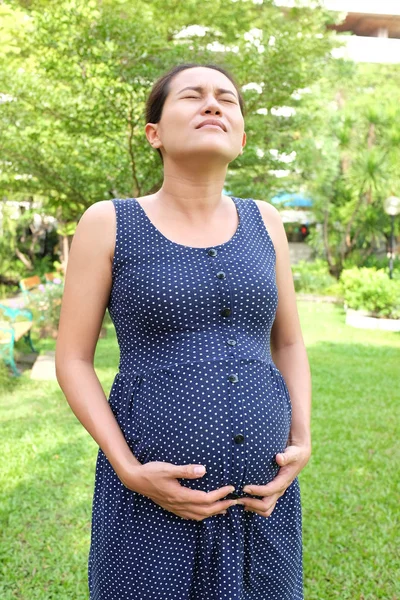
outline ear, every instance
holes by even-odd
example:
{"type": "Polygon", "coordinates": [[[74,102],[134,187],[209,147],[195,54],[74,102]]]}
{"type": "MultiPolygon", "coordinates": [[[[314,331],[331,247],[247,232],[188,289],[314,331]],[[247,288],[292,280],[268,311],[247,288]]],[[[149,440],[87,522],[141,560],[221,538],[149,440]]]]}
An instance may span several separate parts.
{"type": "Polygon", "coordinates": [[[246,146],[246,134],[244,131],[242,141],[242,149],[241,154],[243,154],[244,147],[246,146]]]}
{"type": "Polygon", "coordinates": [[[155,148],[159,148],[161,145],[161,141],[158,136],[158,124],[148,123],[147,123],[145,127],[145,132],[147,139],[152,147],[155,148]]]}

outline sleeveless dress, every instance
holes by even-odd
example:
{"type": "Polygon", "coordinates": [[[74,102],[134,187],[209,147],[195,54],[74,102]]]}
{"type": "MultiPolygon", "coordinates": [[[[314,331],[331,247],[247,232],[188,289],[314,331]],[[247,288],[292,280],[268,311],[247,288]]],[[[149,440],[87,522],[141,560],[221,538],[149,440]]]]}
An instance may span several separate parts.
{"type": "MultiPolygon", "coordinates": [[[[280,470],[273,457],[286,448],[291,421],[291,402],[286,382],[271,358],[270,335],[278,300],[275,272],[275,250],[257,204],[252,198],[233,197],[240,221],[236,231],[228,242],[210,247],[189,247],[169,240],[155,227],[136,198],[113,199],[117,226],[111,290],[108,309],[116,330],[120,353],[119,366],[109,394],[109,404],[133,454],[143,464],[152,461],[164,461],[178,465],[201,464],[207,468],[204,476],[194,479],[177,479],[182,485],[195,490],[211,491],[226,485],[234,485],[235,492],[225,497],[251,496],[242,491],[246,484],[264,485],[272,480],[280,470]]],[[[229,508],[226,515],[214,515],[200,521],[185,519],[165,509],[147,497],[124,486],[100,447],[96,463],[88,570],[90,600],[303,600],[302,523],[299,483],[297,477],[280,498],[268,519],[237,504],[229,508]]]]}

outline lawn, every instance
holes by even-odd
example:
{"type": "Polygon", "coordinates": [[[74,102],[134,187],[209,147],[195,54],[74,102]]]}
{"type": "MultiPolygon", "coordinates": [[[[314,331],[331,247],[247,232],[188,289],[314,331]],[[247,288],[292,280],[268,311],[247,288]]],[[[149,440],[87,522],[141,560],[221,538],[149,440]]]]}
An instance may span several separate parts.
{"type": "MultiPolygon", "coordinates": [[[[343,310],[334,305],[298,302],[313,375],[313,456],[301,476],[304,524],[305,600],[400,600],[398,536],[399,474],[400,334],[356,330],[345,325],[343,310]]],[[[1,436],[0,441],[0,540],[0,599],[87,600],[87,557],[90,539],[90,516],[96,454],[98,447],[73,414],[56,382],[31,381],[26,374],[18,380],[13,379],[0,393],[1,436]]],[[[99,340],[96,353],[95,368],[107,394],[118,366],[118,349],[112,325],[108,325],[108,337],[99,340]]],[[[55,343],[47,339],[42,348],[53,348],[55,343]]]]}

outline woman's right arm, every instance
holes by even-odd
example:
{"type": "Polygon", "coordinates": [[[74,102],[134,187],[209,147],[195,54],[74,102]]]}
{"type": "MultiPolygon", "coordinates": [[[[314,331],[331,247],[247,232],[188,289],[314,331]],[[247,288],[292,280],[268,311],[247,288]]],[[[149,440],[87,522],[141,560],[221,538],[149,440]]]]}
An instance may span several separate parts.
{"type": "Polygon", "coordinates": [[[198,478],[204,476],[204,471],[199,474],[194,470],[197,465],[177,465],[159,461],[141,464],[131,451],[112,411],[94,369],[94,358],[96,346],[108,301],[112,283],[111,270],[116,234],[116,224],[115,211],[111,201],[99,201],[88,208],[79,221],[71,246],[66,275],[56,348],[56,374],[58,382],[73,412],[103,451],[122,483],[131,489],[149,497],[168,510],[183,517],[200,520],[224,511],[238,501],[221,499],[235,488],[226,486],[210,492],[189,489],[179,483],[178,478],[198,478]]]}
{"type": "Polygon", "coordinates": [[[71,246],[65,280],[56,348],[56,374],[57,380],[72,410],[78,419],[103,451],[117,474],[130,473],[142,465],[132,453],[116,420],[94,369],[94,355],[112,285],[111,268],[115,242],[116,225],[115,210],[111,201],[100,201],[87,208],[79,222],[71,246]]]}

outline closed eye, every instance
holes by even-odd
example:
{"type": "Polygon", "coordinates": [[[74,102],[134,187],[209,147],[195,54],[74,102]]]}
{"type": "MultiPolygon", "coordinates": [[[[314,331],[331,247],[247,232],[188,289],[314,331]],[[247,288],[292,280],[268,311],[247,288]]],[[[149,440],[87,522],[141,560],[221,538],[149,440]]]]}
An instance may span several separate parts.
{"type": "MultiPolygon", "coordinates": [[[[184,99],[200,99],[199,97],[187,96],[189,97],[184,97],[184,99]]],[[[236,104],[235,102],[230,100],[224,99],[222,99],[222,101],[231,103],[236,104]]]]}

